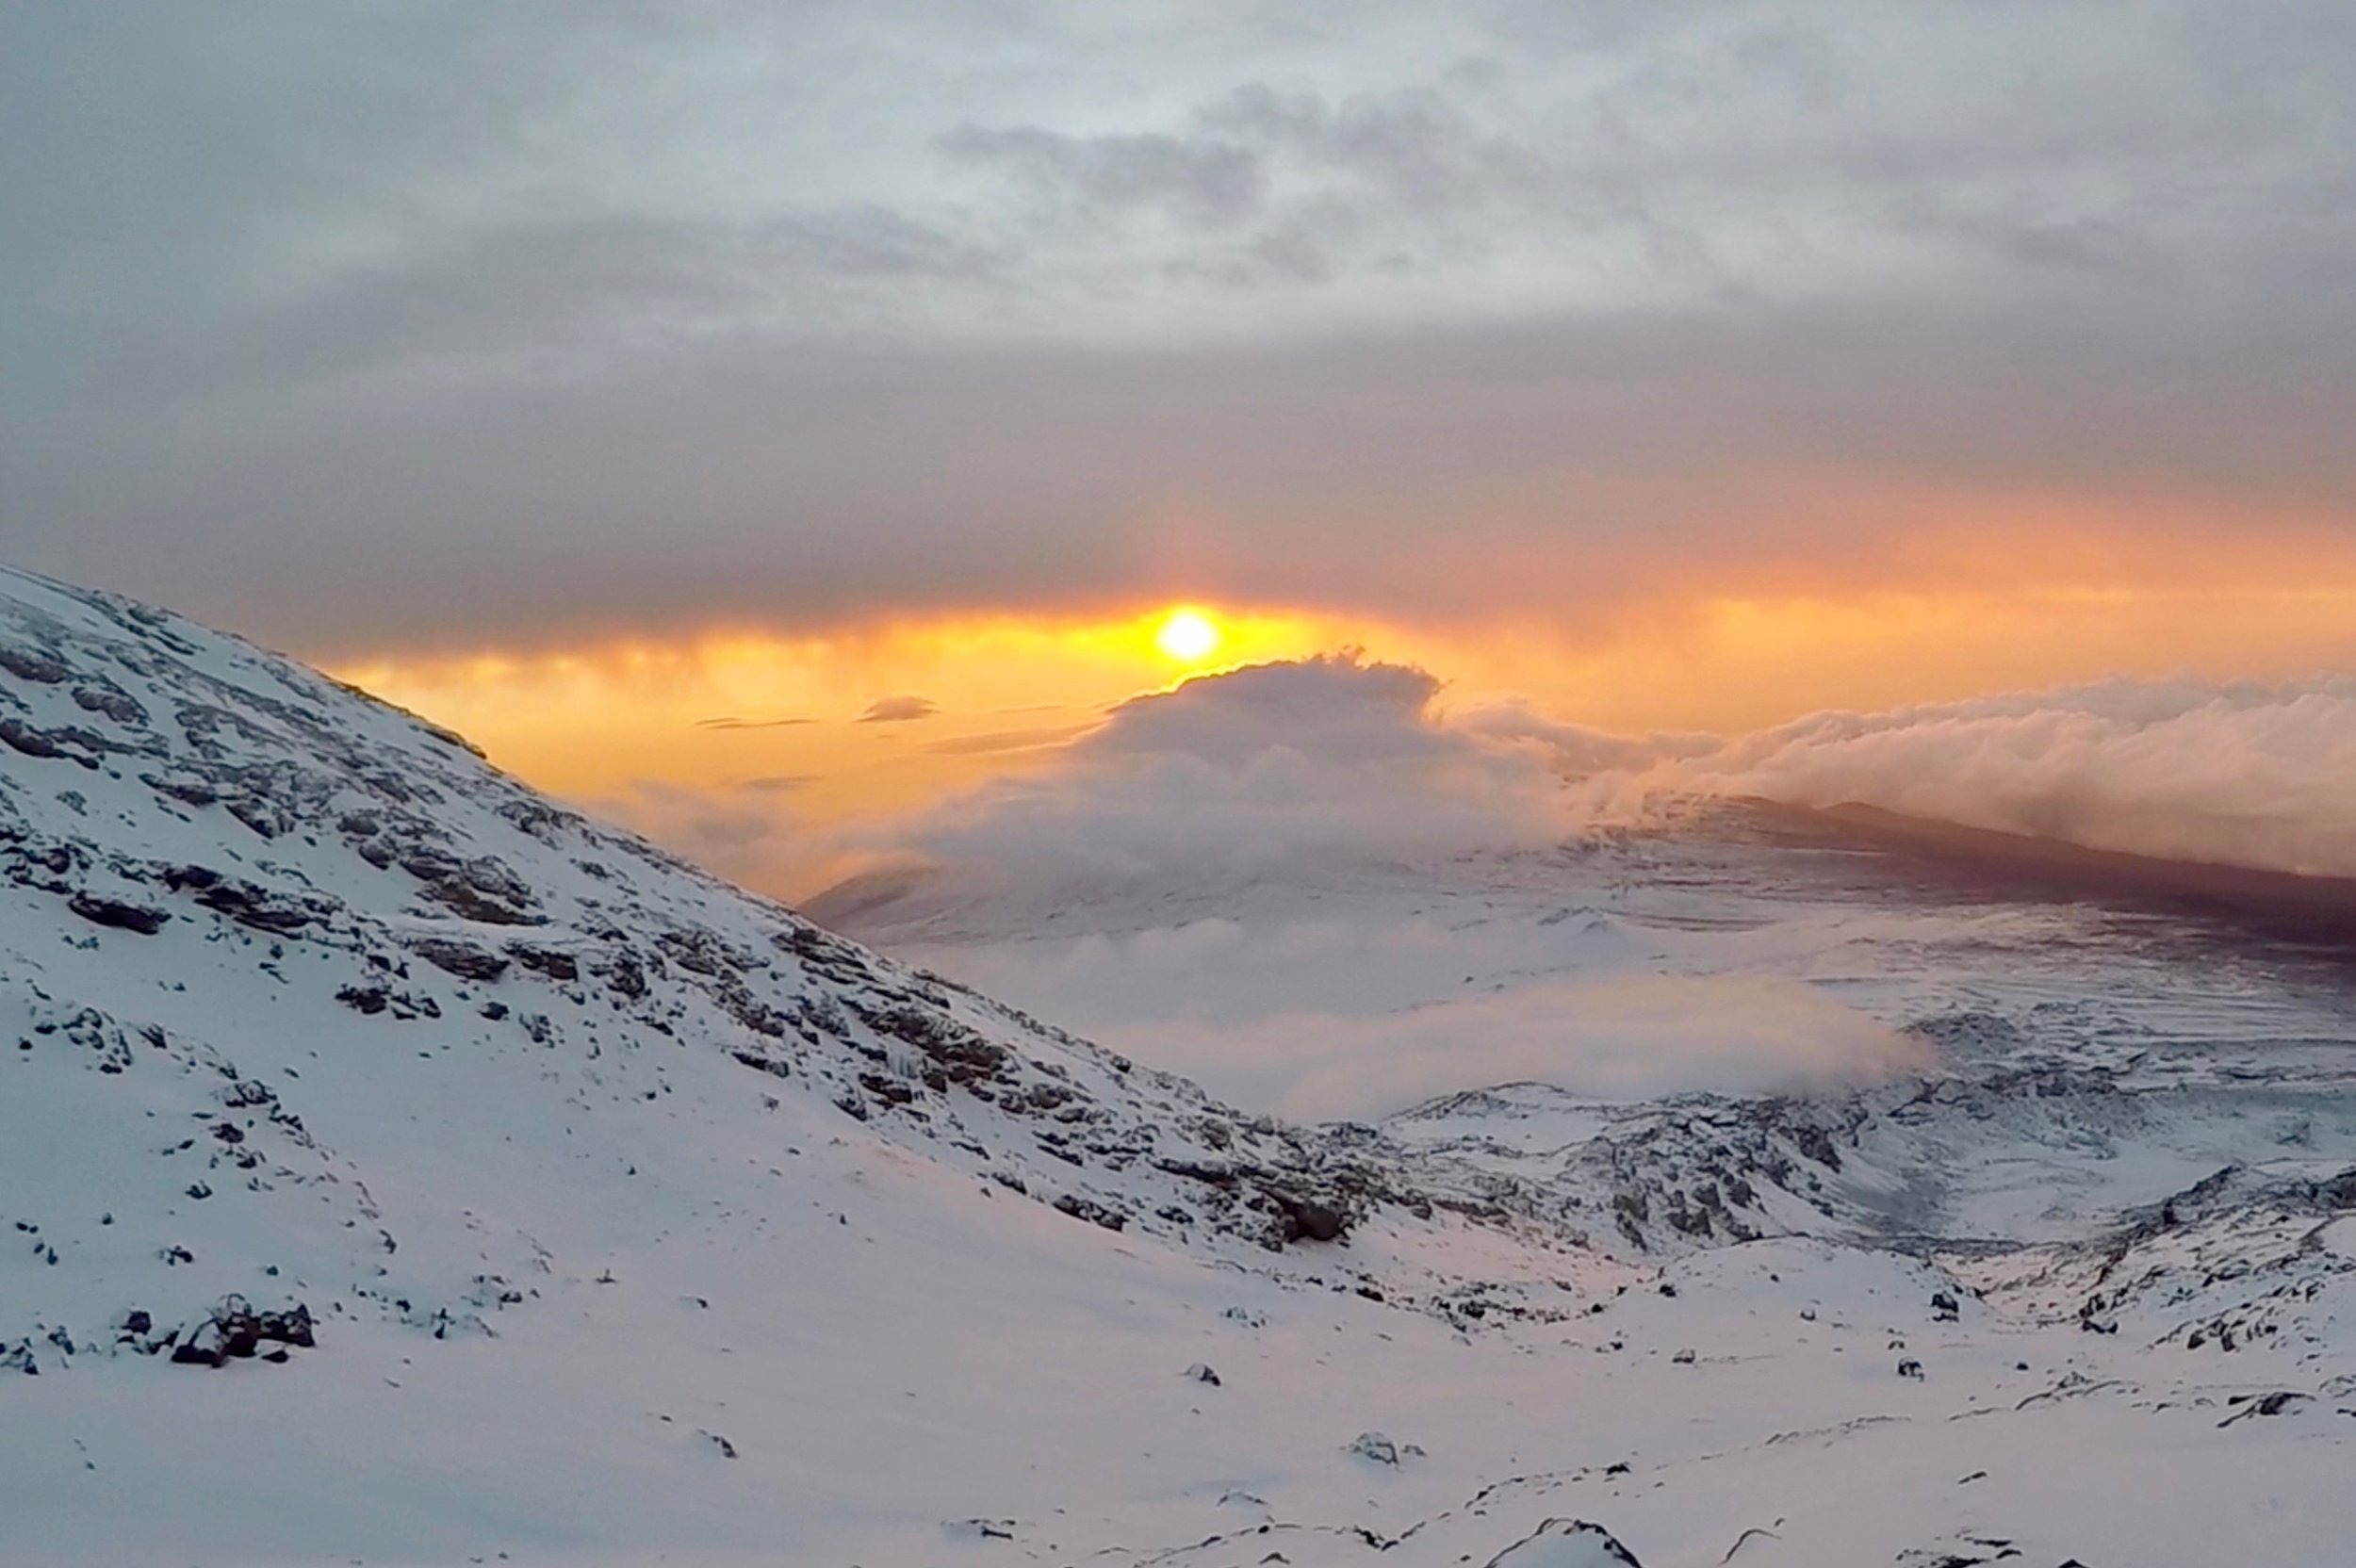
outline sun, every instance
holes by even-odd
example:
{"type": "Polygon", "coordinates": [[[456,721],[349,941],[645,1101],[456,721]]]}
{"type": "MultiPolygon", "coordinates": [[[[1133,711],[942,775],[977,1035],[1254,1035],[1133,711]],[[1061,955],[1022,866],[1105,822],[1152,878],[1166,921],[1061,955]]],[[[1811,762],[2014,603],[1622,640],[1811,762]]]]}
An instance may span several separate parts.
{"type": "Polygon", "coordinates": [[[1190,609],[1173,610],[1163,621],[1154,634],[1155,645],[1167,656],[1180,662],[1189,664],[1201,663],[1217,652],[1224,637],[1220,629],[1203,613],[1190,609]]]}

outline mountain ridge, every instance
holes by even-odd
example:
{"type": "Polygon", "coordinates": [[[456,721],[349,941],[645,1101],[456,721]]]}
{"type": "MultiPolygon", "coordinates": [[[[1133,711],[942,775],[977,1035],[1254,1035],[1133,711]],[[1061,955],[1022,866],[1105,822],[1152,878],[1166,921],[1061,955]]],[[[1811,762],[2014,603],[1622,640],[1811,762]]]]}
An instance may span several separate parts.
{"type": "MultiPolygon", "coordinates": [[[[1262,1251],[1334,1237],[1384,1189],[1374,1169],[1329,1138],[1221,1106],[1186,1082],[1137,1065],[937,977],[913,973],[632,836],[548,802],[496,769],[463,737],[260,649],[126,601],[9,572],[0,581],[0,739],[19,760],[0,776],[0,883],[51,903],[25,905],[8,975],[20,1081],[53,1052],[78,1051],[101,1079],[136,1080],[152,1062],[180,1077],[217,1080],[178,1112],[203,1128],[168,1147],[195,1176],[169,1184],[181,1194],[237,1170],[256,1196],[277,1184],[344,1189],[389,1255],[401,1241],[346,1164],[276,1050],[251,1040],[251,1016],[216,1026],[188,998],[205,949],[243,951],[284,1003],[382,1037],[413,1026],[468,1033],[483,1054],[539,1054],[587,1079],[628,1079],[659,1100],[676,1066],[644,1061],[649,1039],[705,1049],[726,1061],[746,1101],[799,1093],[1014,1190],[1108,1227],[1239,1242],[1262,1251]],[[111,994],[106,956],[127,947],[157,980],[135,1005],[111,994]],[[74,965],[45,950],[41,926],[53,921],[74,965]]],[[[162,1348],[193,1307],[174,1239],[158,1238],[159,1282],[138,1293],[162,1348]]],[[[45,1313],[4,1337],[20,1364],[116,1330],[45,1313]]],[[[394,1296],[403,1315],[439,1321],[481,1293],[444,1287],[394,1296]]],[[[29,1216],[46,1250],[90,1239],[29,1216]]]]}

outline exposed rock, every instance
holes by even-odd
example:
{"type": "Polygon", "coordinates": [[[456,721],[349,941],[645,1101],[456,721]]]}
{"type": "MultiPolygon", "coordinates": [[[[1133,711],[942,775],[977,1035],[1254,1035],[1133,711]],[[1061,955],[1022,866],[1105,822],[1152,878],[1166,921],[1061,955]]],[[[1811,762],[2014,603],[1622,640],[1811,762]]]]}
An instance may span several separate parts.
{"type": "Polygon", "coordinates": [[[232,879],[207,867],[177,867],[166,872],[166,885],[173,890],[192,893],[197,903],[241,924],[276,935],[294,935],[327,918],[334,907],[323,901],[285,893],[241,879],[232,879]]]}
{"type": "Polygon", "coordinates": [[[2314,1396],[2296,1391],[2281,1390],[2255,1396],[2236,1396],[2229,1402],[2239,1409],[2217,1424],[2221,1427],[2250,1417],[2271,1417],[2281,1415],[2297,1404],[2310,1401],[2314,1396]]]}
{"type": "Polygon", "coordinates": [[[311,1348],[316,1343],[313,1318],[306,1305],[299,1303],[280,1312],[257,1312],[240,1296],[226,1297],[209,1315],[188,1329],[175,1331],[171,1359],[175,1364],[220,1367],[231,1361],[256,1358],[265,1343],[311,1348]]]}
{"type": "Polygon", "coordinates": [[[85,892],[77,892],[69,899],[69,906],[74,914],[96,924],[143,935],[154,935],[171,919],[170,912],[85,892]]]}
{"type": "Polygon", "coordinates": [[[385,1011],[389,1004],[390,989],[382,986],[344,986],[335,994],[335,1000],[364,1015],[372,1016],[385,1011]]]}
{"type": "Polygon", "coordinates": [[[1335,1241],[1346,1233],[1349,1223],[1347,1215],[1334,1205],[1282,1188],[1269,1187],[1263,1190],[1281,1211],[1284,1218],[1284,1238],[1287,1241],[1301,1239],[1321,1242],[1335,1241]]]}
{"type": "Polygon", "coordinates": [[[428,962],[449,973],[469,980],[490,982],[498,980],[509,969],[509,960],[471,943],[452,939],[428,937],[412,939],[410,948],[428,962]]]}
{"type": "Polygon", "coordinates": [[[1055,1198],[1052,1205],[1061,1212],[1116,1232],[1125,1229],[1129,1219],[1126,1215],[1090,1198],[1066,1193],[1055,1198]]]}
{"type": "Polygon", "coordinates": [[[1542,1523],[1535,1531],[1491,1558],[1484,1568],[1642,1568],[1634,1555],[1600,1525],[1573,1519],[1550,1518],[1542,1523]]]}
{"type": "Polygon", "coordinates": [[[76,705],[87,710],[103,714],[126,727],[139,727],[146,726],[149,721],[146,709],[126,693],[113,686],[84,685],[76,687],[73,694],[76,705]]]}
{"type": "Polygon", "coordinates": [[[47,651],[0,642],[0,669],[21,679],[44,684],[56,684],[64,681],[73,671],[62,659],[47,651]]]}
{"type": "Polygon", "coordinates": [[[0,717],[0,742],[26,756],[38,759],[72,760],[87,768],[96,768],[98,756],[106,748],[99,737],[88,731],[71,727],[44,729],[12,717],[0,717]]]}
{"type": "Polygon", "coordinates": [[[526,969],[559,982],[571,982],[580,979],[580,963],[572,954],[555,948],[523,942],[510,942],[506,950],[515,962],[526,969]]]}

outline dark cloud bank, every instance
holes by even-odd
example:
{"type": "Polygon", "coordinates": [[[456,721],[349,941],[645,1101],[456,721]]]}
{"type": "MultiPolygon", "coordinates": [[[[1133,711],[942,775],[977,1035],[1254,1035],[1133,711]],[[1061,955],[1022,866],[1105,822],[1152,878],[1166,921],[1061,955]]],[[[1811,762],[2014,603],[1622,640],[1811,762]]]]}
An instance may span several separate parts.
{"type": "MultiPolygon", "coordinates": [[[[1707,568],[1738,579],[1906,568],[1914,520],[1864,508],[1841,485],[2076,496],[2131,516],[2140,502],[2296,513],[2341,545],[2356,534],[2356,37],[2337,3],[1982,8],[1339,5],[1183,18],[1091,7],[920,8],[888,30],[842,7],[17,7],[0,21],[0,483],[11,560],[128,589],[316,654],[433,642],[507,645],[733,620],[806,624],[932,607],[1062,605],[1173,590],[1429,613],[1579,612],[1707,568]]],[[[2137,570],[2132,528],[2107,565],[2137,570]]]]}

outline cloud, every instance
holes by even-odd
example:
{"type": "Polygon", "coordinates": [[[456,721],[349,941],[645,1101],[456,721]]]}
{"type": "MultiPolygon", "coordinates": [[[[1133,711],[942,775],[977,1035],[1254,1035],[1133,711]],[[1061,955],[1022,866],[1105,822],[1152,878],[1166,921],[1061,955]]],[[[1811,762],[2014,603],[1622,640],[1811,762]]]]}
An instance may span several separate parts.
{"type": "Polygon", "coordinates": [[[2095,580],[2145,581],[2201,527],[2296,544],[2348,580],[2356,501],[2350,444],[2356,119],[2341,8],[2330,0],[2168,0],[2151,8],[1806,8],[1751,0],[1652,8],[1372,2],[1285,11],[921,4],[888,30],[840,8],[726,4],[687,8],[254,7],[228,20],[171,4],[0,14],[1,189],[12,286],[0,297],[0,465],[17,560],[153,596],[313,655],[552,642],[732,622],[808,628],[918,611],[1068,606],[1155,591],[1463,619],[1513,612],[1578,628],[1656,596],[1864,579],[1906,588],[2019,551],[2000,539],[2025,495],[2084,516],[2095,580]]]}
{"type": "Polygon", "coordinates": [[[1814,808],[1857,803],[1935,820],[2143,855],[2311,874],[2356,874],[2356,679],[2331,677],[2286,683],[2121,680],[1869,713],[1828,712],[1731,740],[1687,732],[1625,736],[1550,720],[1517,702],[1438,713],[1439,680],[1422,670],[1340,655],[1249,667],[1129,701],[1056,754],[1053,767],[989,784],[863,836],[870,851],[912,854],[939,868],[938,887],[1050,900],[1074,888],[1161,883],[1188,889],[1240,881],[1299,858],[1386,860],[1553,844],[1584,830],[1657,821],[1663,807],[1692,796],[1757,797],[1814,808]]]}
{"type": "MultiPolygon", "coordinates": [[[[1878,1082],[1932,1066],[1926,1047],[1796,979],[1768,974],[1666,974],[1647,972],[1663,957],[1643,936],[1606,919],[1547,924],[1521,918],[1442,924],[1379,897],[1323,916],[1247,910],[1129,932],[1059,939],[1039,928],[913,951],[921,961],[1156,1066],[1183,1072],[1234,1102],[1307,1119],[1375,1118],[1452,1090],[1513,1081],[1541,1081],[1600,1099],[1628,1099],[1680,1092],[1811,1093],[1878,1082]]],[[[1298,889],[1291,908],[1309,906],[1298,889]]]]}
{"type": "Polygon", "coordinates": [[[1455,715],[1454,724],[1464,732],[1504,742],[1528,742],[1541,747],[1562,773],[1580,776],[1642,768],[1667,760],[1701,757],[1716,752],[1724,743],[1720,737],[1703,732],[1654,733],[1643,735],[1626,735],[1547,718],[1536,712],[1527,701],[1517,699],[1499,702],[1455,715]]]}
{"type": "Polygon", "coordinates": [[[754,729],[794,727],[815,724],[817,720],[806,717],[786,717],[764,720],[748,720],[728,716],[699,719],[695,726],[699,728],[728,730],[739,729],[754,729]]]}
{"type": "Polygon", "coordinates": [[[810,837],[805,824],[783,802],[795,781],[782,776],[748,779],[731,786],[697,787],[653,780],[634,780],[624,792],[581,802],[585,809],[618,823],[729,879],[753,886],[771,886],[807,870],[810,837]]]}
{"type": "Polygon", "coordinates": [[[1058,754],[1052,768],[992,781],[865,838],[875,851],[912,853],[938,868],[941,880],[1052,903],[1077,889],[1142,884],[1188,889],[1247,881],[1294,861],[1427,856],[1502,842],[1544,842],[1561,831],[1556,779],[1541,758],[1447,727],[1432,709],[1440,682],[1424,671],[1345,654],[1249,667],[1189,680],[1170,692],[1132,698],[1058,754]]]}
{"type": "Polygon", "coordinates": [[[1734,872],[1710,896],[1718,923],[1615,915],[1614,876],[1568,870],[1561,853],[1597,829],[1665,825],[1693,798],[1757,796],[1816,808],[1860,802],[1919,816],[2145,855],[2356,875],[2356,678],[2276,683],[2121,680],[1868,713],[1832,712],[1729,740],[1678,733],[1624,737],[1556,721],[1521,703],[1445,710],[1441,681],[1424,670],[1344,654],[1238,669],[1130,700],[1034,766],[858,837],[887,871],[814,901],[813,913],[1240,1102],[1302,1117],[1373,1117],[1457,1087],[1530,1078],[1608,1099],[1682,1091],[1808,1092],[1878,1081],[1930,1066],[1922,1044],[1799,978],[1830,951],[1844,976],[1945,941],[1985,941],[1984,910],[1843,905],[1832,920],[1788,890],[1756,901],[1734,872]]]}
{"type": "Polygon", "coordinates": [[[1722,747],[1588,780],[1586,808],[1601,816],[1641,813],[1645,798],[1684,793],[1752,795],[1816,808],[1853,803],[1981,828],[2050,838],[2098,849],[2295,873],[2356,874],[2356,679],[2335,677],[2281,683],[2123,680],[1902,709],[1881,713],[1826,712],[1744,737],[1722,747]]]}
{"type": "Polygon", "coordinates": [[[938,704],[928,697],[913,694],[897,694],[880,697],[872,702],[856,722],[862,723],[892,723],[910,722],[927,718],[939,711],[938,704]]]}
{"type": "Polygon", "coordinates": [[[1084,725],[1021,729],[951,738],[928,743],[923,749],[929,754],[947,756],[981,755],[1014,751],[1034,750],[1055,745],[1086,731],[1088,727],[1084,725]]]}
{"type": "Polygon", "coordinates": [[[1439,679],[1421,670],[1345,654],[1237,669],[1121,704],[1100,727],[1043,753],[1045,765],[990,782],[908,816],[859,829],[852,845],[876,864],[931,868],[885,905],[862,897],[863,919],[913,921],[958,906],[1044,912],[1140,888],[1189,907],[1312,866],[1386,865],[1557,845],[1603,829],[1661,825],[1693,797],[1758,797],[1808,808],[1860,804],[1928,819],[2151,857],[2310,874],[2356,874],[2356,678],[2328,678],[2283,683],[2123,680],[1868,713],[1829,712],[1729,740],[1695,733],[1619,735],[1549,719],[1520,702],[1441,711],[1439,679]]]}
{"type": "Polygon", "coordinates": [[[1763,978],[1627,975],[1533,982],[1469,1000],[1444,1000],[1377,1018],[1322,1010],[1277,1011],[1236,1027],[1211,1029],[1185,1021],[1130,1024],[1106,1031],[1122,1048],[1286,1116],[1307,1119],[1373,1119],[1461,1088],[1533,1080],[1601,1099],[1637,1099],[1683,1092],[1808,1094],[1856,1087],[1926,1070],[1935,1059],[1923,1044],[1796,982],[1763,978]]]}
{"type": "Polygon", "coordinates": [[[1260,159],[1250,150],[1230,141],[1154,134],[1077,137],[1034,126],[993,128],[966,125],[941,136],[936,145],[955,159],[1009,170],[1050,199],[1100,206],[1164,205],[1188,220],[1216,225],[1232,224],[1251,216],[1265,200],[1268,176],[1260,159]]]}

